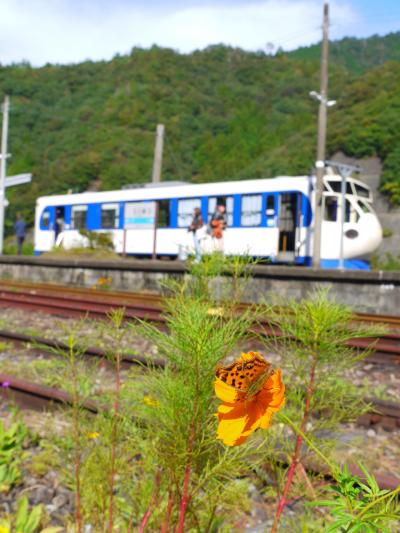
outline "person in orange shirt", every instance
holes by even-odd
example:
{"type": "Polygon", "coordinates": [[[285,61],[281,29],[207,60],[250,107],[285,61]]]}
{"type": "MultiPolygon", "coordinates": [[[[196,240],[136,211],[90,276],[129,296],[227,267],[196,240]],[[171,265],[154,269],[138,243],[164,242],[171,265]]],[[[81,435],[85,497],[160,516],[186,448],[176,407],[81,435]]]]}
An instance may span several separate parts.
{"type": "Polygon", "coordinates": [[[213,241],[213,246],[214,250],[218,251],[223,252],[224,248],[224,242],[223,238],[224,236],[224,232],[227,226],[226,210],[224,205],[217,205],[215,213],[212,216],[210,222],[211,230],[211,234],[213,241]]]}

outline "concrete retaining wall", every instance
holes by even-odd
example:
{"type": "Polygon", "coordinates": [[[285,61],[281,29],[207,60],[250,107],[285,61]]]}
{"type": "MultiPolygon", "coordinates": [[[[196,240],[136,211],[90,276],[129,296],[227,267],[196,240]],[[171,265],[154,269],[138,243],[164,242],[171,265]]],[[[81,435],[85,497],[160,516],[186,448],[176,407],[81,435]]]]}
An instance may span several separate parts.
{"type": "MultiPolygon", "coordinates": [[[[400,272],[390,272],[341,271],[298,267],[272,266],[263,266],[259,265],[253,268],[253,277],[247,286],[244,295],[245,301],[271,301],[283,303],[290,298],[299,299],[305,297],[317,287],[331,287],[331,294],[338,301],[344,303],[361,312],[395,315],[400,315],[400,272]]],[[[110,287],[116,290],[161,292],[162,282],[168,276],[182,278],[186,273],[186,265],[178,261],[161,261],[133,260],[103,261],[46,259],[41,257],[21,257],[5,256],[0,258],[0,278],[38,282],[55,283],[85,287],[97,285],[99,278],[111,278],[110,287]]],[[[215,291],[220,294],[230,279],[225,277],[217,281],[215,291]]]]}

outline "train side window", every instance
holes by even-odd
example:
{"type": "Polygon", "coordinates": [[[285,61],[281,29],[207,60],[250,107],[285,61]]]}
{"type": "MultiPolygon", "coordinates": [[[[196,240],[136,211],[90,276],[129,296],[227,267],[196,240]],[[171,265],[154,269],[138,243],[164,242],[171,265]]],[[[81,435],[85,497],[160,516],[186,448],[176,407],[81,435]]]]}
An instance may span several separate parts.
{"type": "Polygon", "coordinates": [[[371,213],[373,212],[372,208],[367,202],[360,200],[359,199],[358,204],[363,212],[366,213],[371,213]]]}
{"type": "Polygon", "coordinates": [[[50,228],[50,224],[51,214],[49,208],[46,208],[42,213],[40,221],[40,229],[43,230],[49,230],[50,228]]]}
{"type": "Polygon", "coordinates": [[[79,205],[75,206],[72,206],[71,213],[71,228],[79,230],[80,229],[86,229],[87,213],[88,207],[83,205],[79,205]]]}
{"type": "Polygon", "coordinates": [[[324,199],[324,219],[325,221],[336,222],[337,220],[338,208],[338,197],[334,196],[325,196],[324,199]]]}
{"type": "Polygon", "coordinates": [[[354,183],[353,185],[355,186],[356,192],[358,196],[370,199],[370,191],[367,187],[354,183]]]}
{"type": "Polygon", "coordinates": [[[158,216],[157,227],[160,228],[165,228],[170,226],[170,200],[162,200],[158,201],[158,216]]]}
{"type": "Polygon", "coordinates": [[[178,227],[189,227],[192,221],[193,217],[193,212],[196,207],[201,208],[201,198],[192,198],[190,199],[184,199],[178,200],[178,219],[177,223],[178,227]]]}
{"type": "Polygon", "coordinates": [[[208,221],[210,221],[213,214],[215,213],[217,205],[222,205],[225,207],[226,211],[227,226],[233,226],[233,209],[234,205],[233,196],[219,196],[217,197],[209,197],[208,204],[208,221]]]}
{"type": "Polygon", "coordinates": [[[275,199],[273,195],[268,195],[266,199],[266,215],[269,216],[274,216],[275,214],[275,199]]]}
{"type": "Polygon", "coordinates": [[[266,202],[265,209],[266,221],[267,227],[274,227],[276,222],[275,217],[276,213],[275,202],[275,196],[270,194],[266,196],[266,202]]]}
{"type": "Polygon", "coordinates": [[[347,199],[346,199],[345,220],[345,222],[356,223],[358,222],[359,218],[359,214],[356,209],[354,205],[347,199]]]}
{"type": "Polygon", "coordinates": [[[101,207],[101,229],[114,229],[119,227],[119,204],[103,204],[101,207]]]}
{"type": "Polygon", "coordinates": [[[260,226],[262,218],[262,195],[243,195],[241,201],[241,226],[260,226]]]}

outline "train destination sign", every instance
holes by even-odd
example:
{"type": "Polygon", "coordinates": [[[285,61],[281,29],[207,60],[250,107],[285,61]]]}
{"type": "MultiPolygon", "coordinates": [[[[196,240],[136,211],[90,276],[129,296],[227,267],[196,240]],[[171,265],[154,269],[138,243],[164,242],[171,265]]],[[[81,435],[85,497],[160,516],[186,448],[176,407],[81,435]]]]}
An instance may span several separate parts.
{"type": "Polygon", "coordinates": [[[125,204],[124,219],[124,229],[149,229],[154,228],[156,212],[156,202],[152,201],[147,202],[143,201],[144,202],[128,202],[125,204]]]}

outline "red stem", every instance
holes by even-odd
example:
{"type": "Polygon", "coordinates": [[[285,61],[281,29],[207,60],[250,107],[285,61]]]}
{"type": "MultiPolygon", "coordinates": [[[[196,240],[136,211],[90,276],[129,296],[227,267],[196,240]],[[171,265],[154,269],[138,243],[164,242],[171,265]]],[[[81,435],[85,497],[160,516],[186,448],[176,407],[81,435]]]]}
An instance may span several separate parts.
{"type": "Polygon", "coordinates": [[[178,526],[177,533],[183,533],[184,522],[185,520],[186,509],[189,502],[189,483],[191,470],[192,460],[192,453],[195,434],[195,419],[193,419],[191,431],[189,438],[188,449],[188,457],[186,466],[185,470],[183,488],[183,494],[180,506],[180,513],[179,522],[178,526]]]}
{"type": "MultiPolygon", "coordinates": [[[[297,435],[294,451],[289,469],[287,473],[286,481],[282,495],[278,503],[273,525],[271,529],[271,533],[276,533],[281,515],[287,503],[288,496],[294,477],[296,469],[300,460],[300,453],[303,440],[302,435],[297,435]]],[[[314,358],[310,371],[309,382],[307,388],[302,422],[301,423],[300,429],[304,434],[305,427],[308,419],[313,391],[315,375],[316,359],[314,358]]]]}
{"type": "Polygon", "coordinates": [[[146,511],[142,519],[142,521],[139,528],[138,533],[143,533],[150,517],[152,512],[152,510],[149,505],[149,507],[146,511]]]}
{"type": "Polygon", "coordinates": [[[173,507],[174,501],[172,492],[170,492],[168,502],[166,513],[165,517],[160,530],[160,533],[167,533],[168,531],[168,527],[173,507]]]}
{"type": "Polygon", "coordinates": [[[116,354],[116,381],[115,394],[113,418],[112,430],[111,455],[109,497],[109,522],[108,529],[109,533],[113,533],[113,511],[114,491],[114,487],[116,471],[115,465],[116,461],[116,454],[117,432],[119,408],[119,402],[121,381],[120,372],[120,355],[116,354]]]}
{"type": "Polygon", "coordinates": [[[160,471],[157,475],[156,480],[156,485],[151,497],[149,505],[143,517],[139,528],[138,533],[143,533],[151,515],[153,510],[153,507],[157,504],[158,494],[161,482],[161,475],[160,471]]]}

